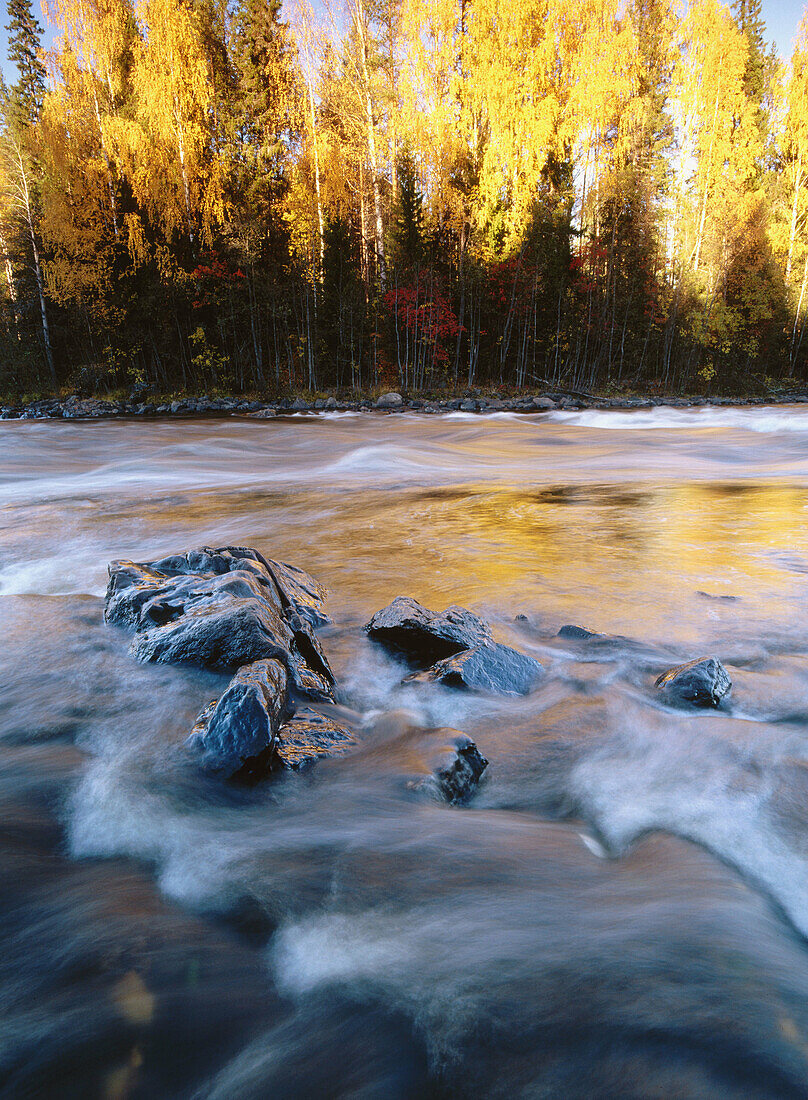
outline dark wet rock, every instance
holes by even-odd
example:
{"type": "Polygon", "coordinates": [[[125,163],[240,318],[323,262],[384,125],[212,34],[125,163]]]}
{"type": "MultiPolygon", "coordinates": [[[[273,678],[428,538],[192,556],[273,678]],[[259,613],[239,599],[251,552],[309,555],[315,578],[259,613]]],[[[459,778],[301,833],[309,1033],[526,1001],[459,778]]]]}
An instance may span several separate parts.
{"type": "Polygon", "coordinates": [[[566,624],[558,630],[557,637],[570,639],[583,640],[608,638],[610,636],[600,632],[595,632],[577,625],[571,624],[566,624]]]}
{"type": "Polygon", "coordinates": [[[467,399],[462,401],[459,407],[461,411],[474,412],[477,410],[477,402],[471,399],[467,399]]]}
{"type": "Polygon", "coordinates": [[[311,766],[321,758],[343,755],[358,743],[352,732],[329,717],[310,707],[299,709],[278,731],[273,760],[273,767],[294,770],[302,770],[311,766]]]}
{"type": "Polygon", "coordinates": [[[406,678],[404,682],[437,682],[450,687],[491,693],[524,695],[531,692],[543,674],[543,667],[538,661],[507,646],[497,643],[472,648],[444,659],[426,671],[418,672],[406,678]]]}
{"type": "Polygon", "coordinates": [[[403,405],[403,399],[401,394],[396,392],[389,392],[380,396],[376,403],[377,407],[382,408],[397,408],[403,405]]]}
{"type": "Polygon", "coordinates": [[[656,680],[655,686],[668,702],[679,704],[685,703],[701,707],[716,707],[731,690],[732,682],[723,665],[714,656],[695,660],[667,671],[656,680]]]}
{"type": "Polygon", "coordinates": [[[208,705],[200,715],[188,739],[188,745],[200,754],[203,769],[230,778],[259,778],[267,773],[276,747],[276,737],[288,705],[288,679],[285,667],[277,660],[262,660],[240,668],[222,696],[208,705]]]}
{"type": "Polygon", "coordinates": [[[304,400],[300,398],[296,398],[291,405],[291,411],[308,411],[309,407],[308,403],[304,400]]]}
{"type": "Polygon", "coordinates": [[[475,792],[489,762],[479,751],[475,743],[467,736],[455,730],[445,730],[448,737],[444,745],[435,750],[428,765],[431,769],[431,773],[409,784],[410,789],[427,792],[433,797],[456,805],[466,802],[475,792]]]}
{"type": "Polygon", "coordinates": [[[317,699],[332,698],[333,676],[312,629],[328,621],[321,609],[325,591],[312,577],[295,567],[266,559],[253,549],[243,547],[205,548],[147,563],[116,561],[110,564],[105,610],[106,621],[135,629],[132,651],[140,660],[167,663],[191,663],[229,672],[258,660],[276,658],[286,667],[298,694],[317,699]]]}
{"type": "Polygon", "coordinates": [[[740,597],[733,595],[707,593],[706,591],[698,590],[697,595],[708,600],[728,602],[739,602],[740,597]]]}
{"type": "Polygon", "coordinates": [[[493,645],[493,638],[487,624],[480,618],[464,608],[454,605],[439,613],[429,611],[412,598],[399,596],[373,616],[365,629],[371,639],[425,667],[443,658],[480,645],[493,645]]]}

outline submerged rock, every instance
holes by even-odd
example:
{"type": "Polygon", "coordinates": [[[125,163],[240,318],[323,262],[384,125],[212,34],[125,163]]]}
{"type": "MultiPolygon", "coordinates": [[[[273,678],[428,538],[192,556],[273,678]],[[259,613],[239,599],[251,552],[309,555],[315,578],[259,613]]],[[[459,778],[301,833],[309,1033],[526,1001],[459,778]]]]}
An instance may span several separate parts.
{"type": "Polygon", "coordinates": [[[468,800],[474,793],[489,762],[479,751],[475,743],[466,735],[453,730],[447,730],[449,737],[445,745],[437,750],[431,762],[432,770],[430,774],[409,784],[411,789],[427,792],[436,798],[455,804],[460,804],[468,800]]]}
{"type": "Polygon", "coordinates": [[[570,639],[583,640],[608,638],[609,636],[603,633],[590,630],[577,625],[567,624],[558,629],[557,637],[570,639]]]}
{"type": "Polygon", "coordinates": [[[332,699],[333,675],[312,629],[328,620],[321,609],[325,591],[312,577],[293,566],[268,560],[253,549],[242,547],[205,548],[147,563],[111,562],[105,608],[106,621],[135,629],[131,651],[139,660],[166,663],[191,663],[215,670],[232,671],[258,660],[275,658],[284,665],[298,694],[317,699],[332,699]]]}
{"type": "Polygon", "coordinates": [[[507,646],[497,643],[478,646],[441,660],[430,669],[412,674],[404,682],[438,682],[448,686],[495,693],[525,695],[531,691],[543,674],[543,667],[538,661],[507,646]]]}
{"type": "Polygon", "coordinates": [[[308,706],[300,710],[282,726],[277,735],[273,766],[293,770],[302,770],[312,765],[320,758],[342,755],[356,745],[357,741],[353,733],[330,718],[308,706]]]}
{"type": "Polygon", "coordinates": [[[365,627],[368,637],[391,650],[424,667],[449,656],[477,646],[494,644],[490,629],[484,621],[466,609],[453,605],[439,613],[429,611],[412,598],[400,596],[374,615],[365,627]]]}
{"type": "Polygon", "coordinates": [[[200,715],[188,739],[188,745],[200,753],[204,770],[231,778],[259,778],[268,771],[276,748],[276,739],[288,702],[288,679],[285,667],[276,660],[263,660],[240,668],[219,701],[213,701],[200,715]]]}
{"type": "Polygon", "coordinates": [[[677,704],[686,703],[701,707],[716,707],[731,690],[732,682],[723,665],[714,656],[695,660],[667,671],[656,680],[655,686],[668,702],[677,704]]]}

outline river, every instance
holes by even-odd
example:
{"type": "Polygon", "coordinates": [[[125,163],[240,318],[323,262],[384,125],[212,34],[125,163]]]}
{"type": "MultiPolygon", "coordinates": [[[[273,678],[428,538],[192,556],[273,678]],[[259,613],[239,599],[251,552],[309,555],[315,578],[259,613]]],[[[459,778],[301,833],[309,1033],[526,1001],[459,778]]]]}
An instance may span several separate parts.
{"type": "Polygon", "coordinates": [[[5,1097],[611,1097],[808,1097],[808,411],[789,407],[487,415],[347,414],[223,420],[0,423],[0,1094],[5,1097]],[[246,790],[202,777],[182,745],[196,715],[227,679],[190,668],[139,665],[127,654],[129,636],[102,621],[107,561],[148,560],[201,545],[244,544],[308,570],[328,587],[332,624],[319,632],[346,706],[358,716],[360,746],[347,756],[246,790]],[[437,610],[456,602],[488,618],[497,638],[541,660],[548,674],[529,698],[480,698],[433,685],[401,685],[402,667],[366,639],[361,625],[399,593],[437,610]],[[471,735],[491,764],[474,800],[460,808],[419,800],[407,786],[415,738],[444,725],[471,735]],[[669,666],[710,653],[722,659],[734,682],[728,703],[715,713],[675,711],[659,703],[652,682],[669,666]],[[567,622],[621,637],[584,643],[555,636],[567,622]]]}

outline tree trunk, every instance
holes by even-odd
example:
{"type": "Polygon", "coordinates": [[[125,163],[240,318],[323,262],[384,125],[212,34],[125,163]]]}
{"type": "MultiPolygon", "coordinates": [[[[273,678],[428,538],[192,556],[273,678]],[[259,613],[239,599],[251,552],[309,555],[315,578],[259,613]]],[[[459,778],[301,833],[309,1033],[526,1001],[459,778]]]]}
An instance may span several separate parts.
{"type": "Polygon", "coordinates": [[[44,347],[51,381],[55,389],[57,380],[50,336],[44,289],[44,284],[32,210],[29,185],[21,148],[15,143],[15,153],[19,175],[18,188],[23,213],[31,242],[33,265],[39,300],[44,347]]]}

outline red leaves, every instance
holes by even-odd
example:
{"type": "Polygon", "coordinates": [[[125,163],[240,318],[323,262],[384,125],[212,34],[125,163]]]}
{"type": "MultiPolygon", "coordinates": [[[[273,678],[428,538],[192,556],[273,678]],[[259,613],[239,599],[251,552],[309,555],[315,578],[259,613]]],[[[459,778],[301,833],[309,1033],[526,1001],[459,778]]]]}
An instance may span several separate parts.
{"type": "Polygon", "coordinates": [[[192,303],[192,309],[197,310],[211,304],[211,294],[215,302],[217,294],[224,288],[246,278],[240,268],[234,271],[230,270],[225,262],[214,250],[203,254],[202,259],[191,273],[191,277],[197,282],[199,293],[192,303]]]}
{"type": "Polygon", "coordinates": [[[442,342],[455,338],[460,330],[459,321],[452,308],[450,300],[435,283],[423,277],[413,284],[401,286],[386,293],[384,299],[387,308],[397,323],[403,324],[414,340],[434,345],[434,357],[437,362],[447,362],[449,354],[442,342]]]}

